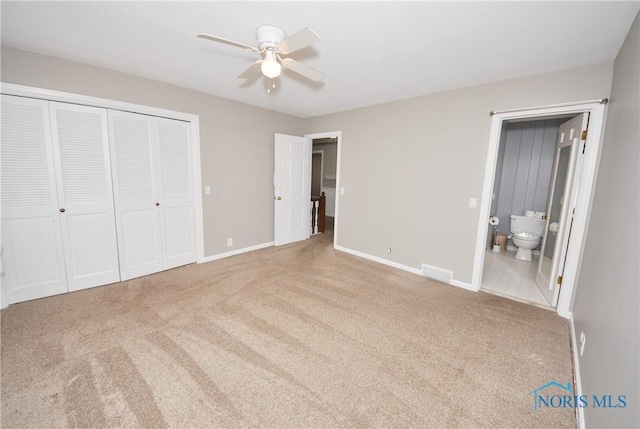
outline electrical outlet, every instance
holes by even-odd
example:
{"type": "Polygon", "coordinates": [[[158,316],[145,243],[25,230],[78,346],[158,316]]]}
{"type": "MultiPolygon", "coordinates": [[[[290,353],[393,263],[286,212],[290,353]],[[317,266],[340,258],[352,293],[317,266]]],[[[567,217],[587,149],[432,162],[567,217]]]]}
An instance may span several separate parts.
{"type": "Polygon", "coordinates": [[[387,249],[387,253],[390,254],[392,253],[392,251],[391,247],[388,247],[387,249]]]}
{"type": "Polygon", "coordinates": [[[586,336],[583,331],[582,333],[581,331],[580,338],[580,356],[582,356],[584,351],[584,349],[586,342],[586,336]]]}
{"type": "Polygon", "coordinates": [[[228,238],[227,241],[227,246],[229,247],[233,246],[233,238],[228,238]]]}

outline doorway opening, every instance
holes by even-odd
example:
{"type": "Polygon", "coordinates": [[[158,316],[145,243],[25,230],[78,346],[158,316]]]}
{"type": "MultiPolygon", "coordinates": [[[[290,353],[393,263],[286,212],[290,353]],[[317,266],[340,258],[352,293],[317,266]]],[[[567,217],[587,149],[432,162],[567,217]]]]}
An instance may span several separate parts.
{"type": "Polygon", "coordinates": [[[472,284],[474,288],[551,309],[555,308],[562,317],[569,317],[571,304],[586,233],[599,156],[606,99],[528,109],[517,109],[492,114],[492,125],[481,205],[472,284]]]}
{"type": "Polygon", "coordinates": [[[330,237],[333,243],[334,247],[337,240],[338,184],[339,161],[341,132],[327,132],[325,133],[310,134],[305,136],[312,140],[311,185],[311,193],[312,199],[321,197],[324,193],[324,233],[322,234],[325,238],[330,237]]]}
{"type": "Polygon", "coordinates": [[[551,265],[554,250],[552,241],[556,238],[559,218],[558,205],[562,204],[569,171],[568,153],[559,147],[560,137],[565,132],[566,123],[577,115],[573,114],[568,117],[540,118],[529,120],[508,120],[503,122],[494,179],[487,246],[484,261],[481,290],[547,308],[554,307],[554,289],[549,289],[547,268],[551,265]],[[545,233],[552,223],[555,231],[548,237],[545,233]],[[547,276],[536,281],[541,269],[547,276]],[[551,195],[560,199],[559,203],[551,199],[551,195]],[[550,213],[553,205],[554,217],[550,213]]]}

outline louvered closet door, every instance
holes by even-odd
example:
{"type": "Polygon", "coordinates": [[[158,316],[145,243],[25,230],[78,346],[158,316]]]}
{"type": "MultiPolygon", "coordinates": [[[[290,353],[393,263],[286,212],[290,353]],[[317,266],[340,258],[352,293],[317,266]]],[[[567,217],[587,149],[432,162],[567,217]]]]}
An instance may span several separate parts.
{"type": "Polygon", "coordinates": [[[67,292],[67,286],[57,199],[48,107],[45,101],[2,95],[1,129],[1,157],[2,246],[3,290],[9,304],[67,292]]]}
{"type": "Polygon", "coordinates": [[[53,142],[57,177],[57,186],[68,283],[70,291],[88,288],[120,281],[110,160],[106,109],[52,102],[50,106],[53,142]]]}
{"type": "Polygon", "coordinates": [[[167,269],[195,262],[195,230],[191,178],[189,136],[190,124],[182,121],[157,118],[157,136],[160,164],[160,201],[162,229],[162,240],[163,268],[167,269]]]}
{"type": "Polygon", "coordinates": [[[157,272],[162,270],[162,256],[160,234],[160,212],[156,180],[154,171],[157,161],[153,148],[154,134],[153,128],[154,117],[118,111],[109,111],[109,120],[114,193],[121,278],[125,280],[157,272]]]}

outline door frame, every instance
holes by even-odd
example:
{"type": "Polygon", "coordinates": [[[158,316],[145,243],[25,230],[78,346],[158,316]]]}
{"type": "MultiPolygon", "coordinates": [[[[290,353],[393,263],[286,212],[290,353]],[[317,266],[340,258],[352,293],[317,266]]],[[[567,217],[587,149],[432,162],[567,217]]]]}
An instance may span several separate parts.
{"type": "MultiPolygon", "coordinates": [[[[536,284],[546,298],[548,293],[543,290],[552,291],[552,299],[551,306],[556,308],[559,295],[559,291],[563,288],[557,284],[558,269],[564,269],[564,259],[571,234],[573,219],[573,211],[575,207],[575,197],[580,186],[583,159],[580,152],[584,143],[580,135],[573,137],[570,132],[566,141],[557,142],[554,157],[554,165],[547,202],[547,218],[545,222],[545,232],[542,238],[540,249],[540,256],[536,273],[536,284]],[[543,263],[546,244],[549,237],[549,231],[551,220],[553,201],[556,191],[560,191],[560,215],[557,221],[559,225],[554,244],[551,269],[548,280],[541,269],[543,263]],[[564,179],[564,185],[562,189],[555,189],[556,182],[559,178],[558,173],[561,151],[569,146],[569,160],[564,179]],[[553,283],[551,279],[557,279],[553,283]]],[[[580,130],[588,129],[589,117],[582,114],[566,121],[559,126],[561,131],[564,125],[580,117],[580,130]]]]}
{"type": "Polygon", "coordinates": [[[333,137],[337,138],[337,145],[336,152],[337,150],[336,163],[336,185],[335,208],[333,239],[333,248],[336,249],[338,245],[339,207],[339,203],[341,194],[340,190],[341,182],[341,157],[342,135],[342,131],[334,131],[330,132],[324,132],[308,134],[305,134],[304,137],[310,138],[313,146],[313,139],[329,138],[333,137]]]}
{"type": "Polygon", "coordinates": [[[479,292],[481,285],[486,243],[488,231],[487,224],[490,214],[497,159],[503,122],[511,120],[536,119],[548,119],[560,115],[590,113],[590,118],[582,171],[581,184],[576,196],[575,214],[572,235],[567,251],[564,276],[556,311],[561,317],[570,318],[575,288],[577,283],[584,250],[595,188],[604,132],[607,99],[548,106],[534,107],[492,113],[489,143],[479,214],[472,280],[472,289],[479,292]]]}

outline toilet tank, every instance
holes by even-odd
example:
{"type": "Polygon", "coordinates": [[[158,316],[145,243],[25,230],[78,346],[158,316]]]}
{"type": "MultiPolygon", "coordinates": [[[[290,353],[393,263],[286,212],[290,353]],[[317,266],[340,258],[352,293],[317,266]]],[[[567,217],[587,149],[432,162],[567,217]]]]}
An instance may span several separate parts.
{"type": "Polygon", "coordinates": [[[538,236],[542,236],[544,231],[546,221],[538,218],[524,216],[514,215],[510,215],[510,224],[511,232],[515,234],[520,233],[528,233],[533,234],[538,236]]]}

